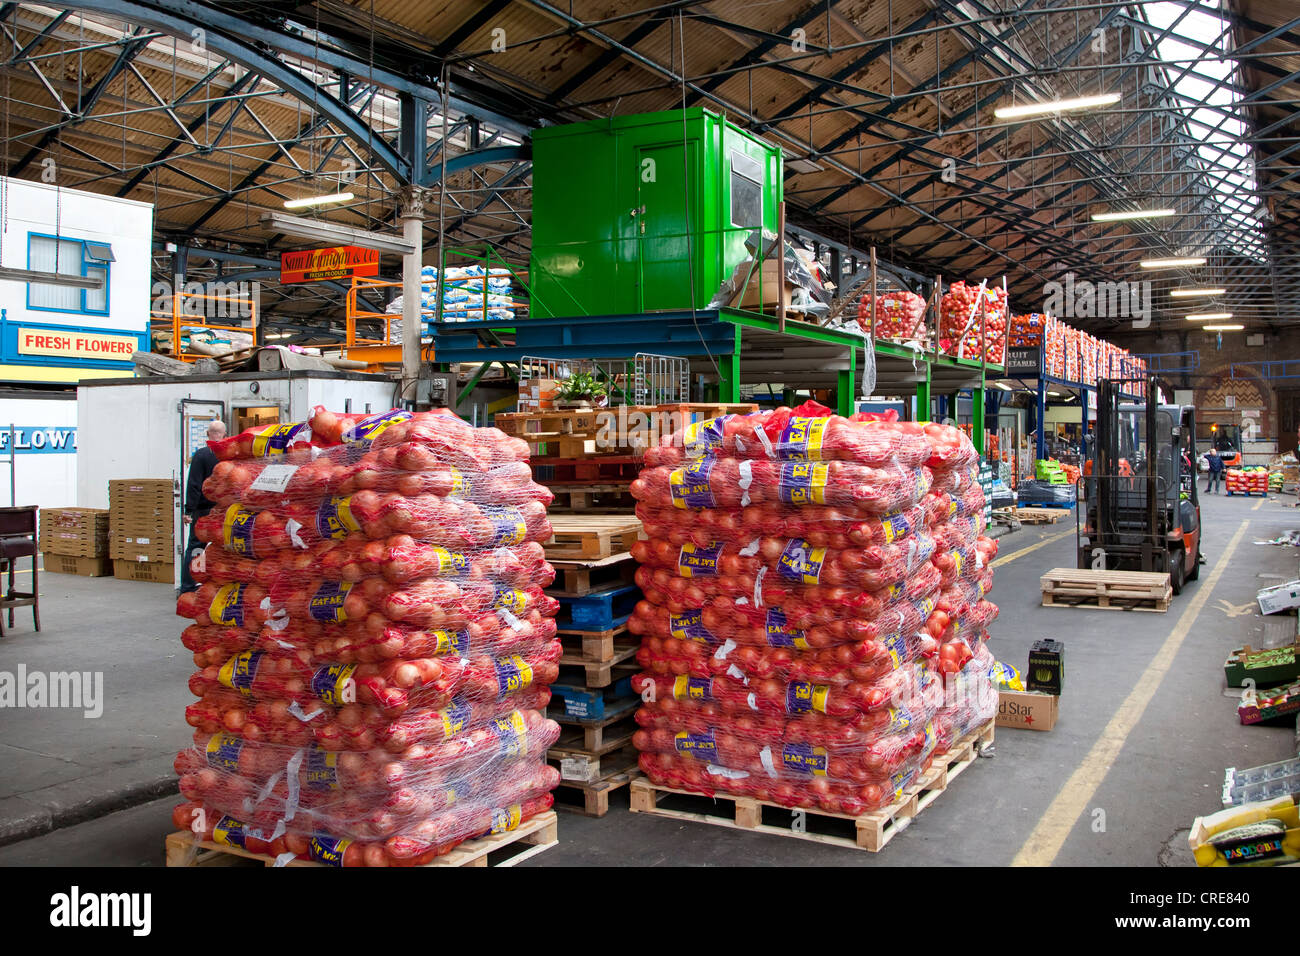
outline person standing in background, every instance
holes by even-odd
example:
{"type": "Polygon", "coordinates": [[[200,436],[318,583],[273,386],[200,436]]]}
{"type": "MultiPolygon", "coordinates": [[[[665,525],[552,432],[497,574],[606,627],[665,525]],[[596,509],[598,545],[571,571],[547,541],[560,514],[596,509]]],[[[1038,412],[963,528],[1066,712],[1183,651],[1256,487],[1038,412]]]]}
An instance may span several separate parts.
{"type": "Polygon", "coordinates": [[[1212,447],[1206,453],[1207,462],[1209,467],[1206,493],[1218,493],[1224,470],[1224,463],[1217,450],[1212,447]]]}
{"type": "MultiPolygon", "coordinates": [[[[209,513],[215,505],[203,495],[203,484],[212,473],[217,463],[216,454],[206,445],[193,454],[184,499],[184,523],[188,527],[187,542],[182,557],[181,593],[193,591],[198,587],[191,574],[190,564],[195,552],[201,547],[195,536],[195,522],[209,513]]],[[[215,420],[208,425],[206,434],[208,442],[219,441],[226,436],[226,426],[221,420],[215,420]]]]}

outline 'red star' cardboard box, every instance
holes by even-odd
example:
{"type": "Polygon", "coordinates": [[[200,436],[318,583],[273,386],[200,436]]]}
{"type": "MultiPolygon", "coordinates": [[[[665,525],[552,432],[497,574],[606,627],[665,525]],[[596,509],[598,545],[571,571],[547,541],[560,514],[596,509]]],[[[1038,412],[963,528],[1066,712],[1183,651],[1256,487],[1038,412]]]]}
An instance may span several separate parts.
{"type": "Polygon", "coordinates": [[[995,726],[1043,731],[1050,731],[1056,723],[1059,711],[1059,696],[1037,692],[1000,690],[999,695],[999,706],[995,726]]]}

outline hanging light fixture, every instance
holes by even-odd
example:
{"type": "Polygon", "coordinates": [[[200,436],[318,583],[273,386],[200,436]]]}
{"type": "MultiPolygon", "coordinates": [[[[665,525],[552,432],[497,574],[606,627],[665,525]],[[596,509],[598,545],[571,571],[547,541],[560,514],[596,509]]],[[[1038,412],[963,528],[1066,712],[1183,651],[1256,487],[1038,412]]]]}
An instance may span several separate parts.
{"type": "Polygon", "coordinates": [[[355,198],[353,192],[340,192],[338,193],[314,196],[284,201],[283,206],[287,209],[305,208],[350,201],[355,198]]]}
{"type": "Polygon", "coordinates": [[[1217,320],[1225,320],[1233,318],[1233,313],[1229,312],[1222,312],[1218,313],[1210,313],[1186,315],[1187,321],[1199,321],[1206,320],[1210,321],[1217,320]]]}
{"type": "Polygon", "coordinates": [[[1140,268],[1153,269],[1202,266],[1208,260],[1204,257],[1177,257],[1175,258],[1166,258],[1142,260],[1140,264],[1140,268]]]}
{"type": "Polygon", "coordinates": [[[1177,211],[1171,208],[1158,208],[1160,209],[1142,210],[1116,211],[1091,214],[1091,220],[1095,222],[1106,222],[1168,217],[1176,215],[1177,211]]]}
{"type": "Polygon", "coordinates": [[[0,267],[0,280],[35,283],[95,290],[102,290],[104,283],[103,275],[95,277],[70,274],[45,272],[18,268],[0,267]]]}
{"type": "Polygon", "coordinates": [[[1217,296],[1226,293],[1226,288],[1181,288],[1170,290],[1170,296],[1175,297],[1217,296]]]}
{"type": "Polygon", "coordinates": [[[999,119],[1017,119],[1028,118],[1114,104],[1120,101],[1121,95],[1114,93],[1073,98],[1052,100],[1040,102],[998,107],[994,110],[994,116],[999,119]]]}

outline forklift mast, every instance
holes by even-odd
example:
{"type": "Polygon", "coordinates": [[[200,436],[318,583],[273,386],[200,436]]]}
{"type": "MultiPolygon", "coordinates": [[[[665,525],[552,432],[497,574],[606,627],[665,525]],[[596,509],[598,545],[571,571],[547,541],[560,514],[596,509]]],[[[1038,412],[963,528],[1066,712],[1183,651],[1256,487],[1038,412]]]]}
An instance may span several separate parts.
{"type": "MultiPolygon", "coordinates": [[[[1094,461],[1091,478],[1095,486],[1095,501],[1085,501],[1091,521],[1090,550],[1101,549],[1105,556],[1103,565],[1110,568],[1113,558],[1120,558],[1122,552],[1131,551],[1131,545],[1121,544],[1120,515],[1125,512],[1131,517],[1131,509],[1121,509],[1121,483],[1128,484],[1130,492],[1135,478],[1121,474],[1123,467],[1119,448],[1120,404],[1120,385],[1126,382],[1142,382],[1146,385],[1144,463],[1142,479],[1145,483],[1145,532],[1141,537],[1139,560],[1141,571],[1164,571],[1165,547],[1156,543],[1163,540],[1168,529],[1164,528],[1164,511],[1159,493],[1159,470],[1158,425],[1159,393],[1155,377],[1144,380],[1099,380],[1094,461]]],[[[1080,546],[1080,564],[1084,567],[1085,554],[1080,546]]],[[[1139,462],[1126,462],[1131,469],[1139,462]]],[[[1131,501],[1131,494],[1124,496],[1131,501]]]]}

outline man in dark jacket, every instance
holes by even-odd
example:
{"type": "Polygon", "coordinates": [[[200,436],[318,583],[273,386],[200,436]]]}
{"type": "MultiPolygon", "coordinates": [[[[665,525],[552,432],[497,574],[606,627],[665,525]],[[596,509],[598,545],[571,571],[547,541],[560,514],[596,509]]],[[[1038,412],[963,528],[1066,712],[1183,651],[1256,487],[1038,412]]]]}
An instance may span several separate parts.
{"type": "Polygon", "coordinates": [[[1219,493],[1219,487],[1224,471],[1224,462],[1215,449],[1211,448],[1207,453],[1206,457],[1209,469],[1206,493],[1219,493]]]}
{"type": "MultiPolygon", "coordinates": [[[[206,444],[192,455],[184,502],[184,521],[188,528],[187,543],[182,558],[181,592],[196,590],[198,586],[191,575],[190,562],[194,555],[201,547],[195,536],[195,522],[209,513],[215,505],[203,495],[203,484],[211,474],[217,462],[216,454],[206,444]]],[[[207,427],[207,438],[209,442],[221,440],[226,436],[226,426],[221,420],[215,420],[207,427]]]]}

